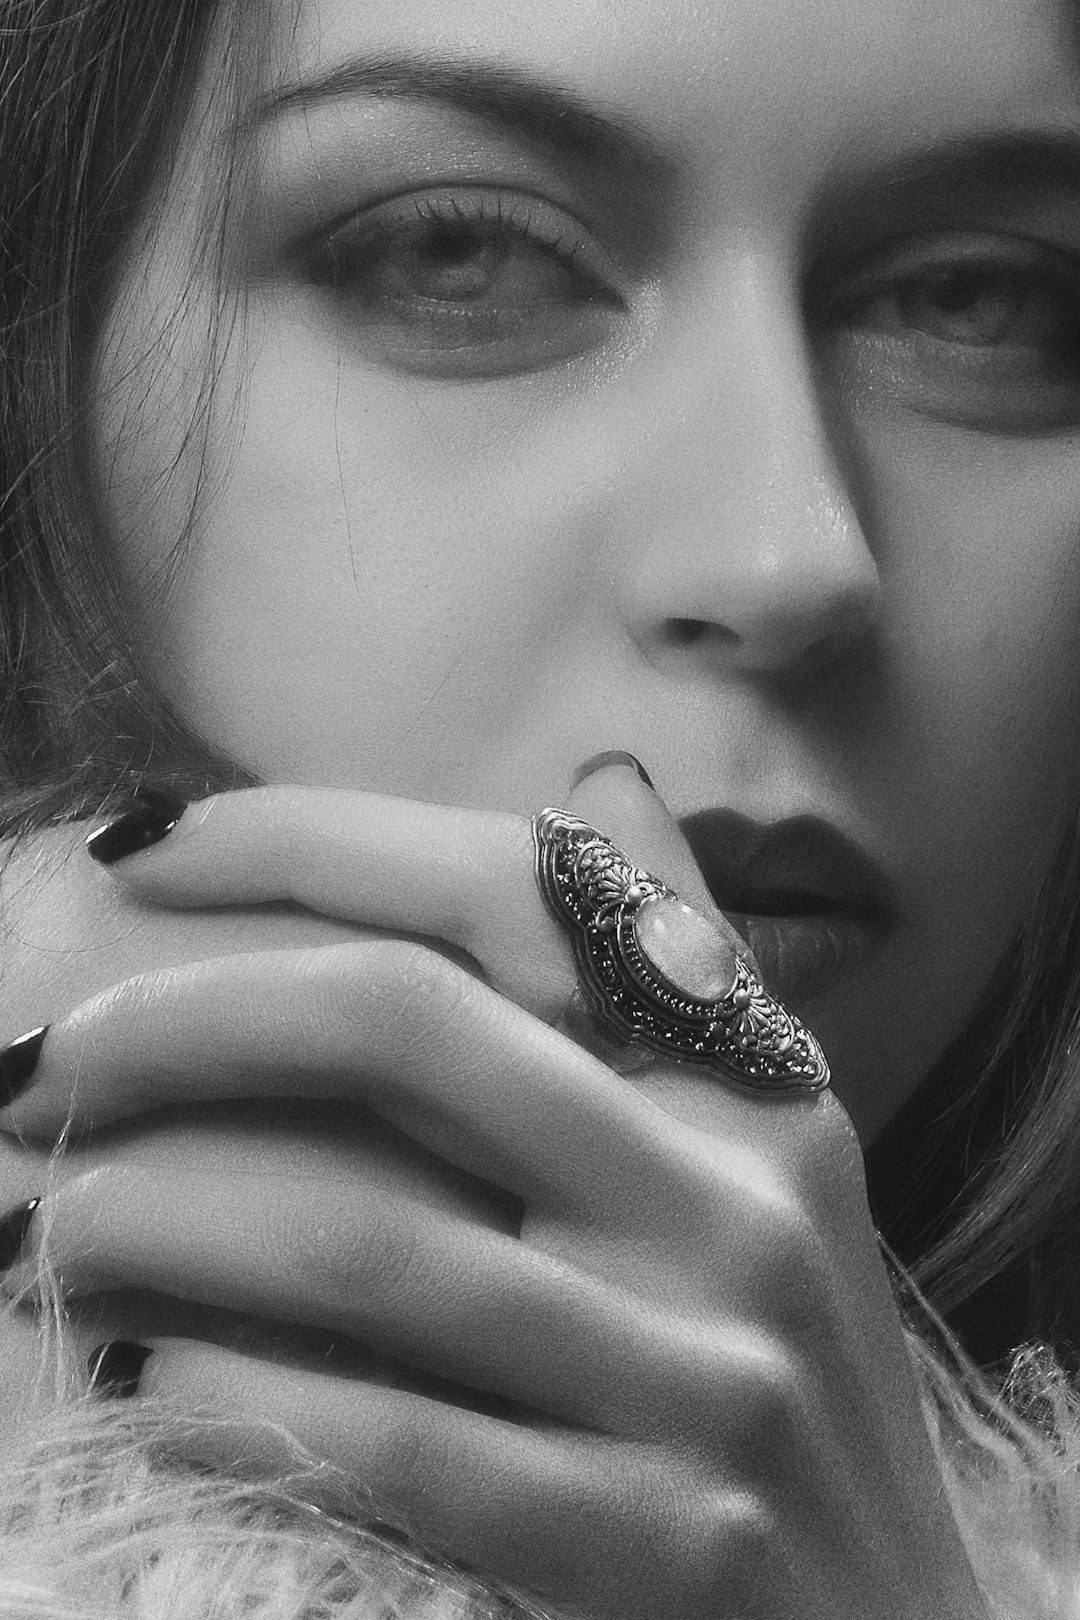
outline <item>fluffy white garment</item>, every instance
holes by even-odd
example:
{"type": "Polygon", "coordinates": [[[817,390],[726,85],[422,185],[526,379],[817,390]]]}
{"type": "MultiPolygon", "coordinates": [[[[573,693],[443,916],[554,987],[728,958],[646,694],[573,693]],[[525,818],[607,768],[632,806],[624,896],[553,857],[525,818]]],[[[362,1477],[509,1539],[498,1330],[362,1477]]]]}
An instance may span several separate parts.
{"type": "MultiPolygon", "coordinates": [[[[164,1462],[160,1443],[170,1421],[139,1402],[97,1400],[72,1387],[14,1432],[0,1465],[0,1615],[5,1620],[446,1620],[495,1620],[524,1610],[438,1567],[305,1504],[300,1451],[297,1479],[273,1488],[203,1474],[164,1462]]],[[[1001,1620],[1080,1620],[1080,1397],[1050,1355],[1030,1348],[1017,1356],[1006,1402],[970,1371],[959,1371],[914,1333],[910,1344],[925,1394],[927,1417],[962,1535],[993,1615],[1001,1620]]]]}
{"type": "Polygon", "coordinates": [[[82,1399],[59,1404],[22,1430],[0,1465],[0,1615],[6,1620],[385,1620],[502,1620],[523,1612],[476,1585],[306,1505],[296,1487],[267,1488],[163,1464],[157,1451],[165,1421],[131,1403],[82,1399]]]}

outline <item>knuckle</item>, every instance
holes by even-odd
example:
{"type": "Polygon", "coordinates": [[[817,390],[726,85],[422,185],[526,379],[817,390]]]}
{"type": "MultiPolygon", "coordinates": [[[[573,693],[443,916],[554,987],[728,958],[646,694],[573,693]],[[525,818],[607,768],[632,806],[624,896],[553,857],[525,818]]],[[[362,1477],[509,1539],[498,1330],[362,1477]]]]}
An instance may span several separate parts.
{"type": "Polygon", "coordinates": [[[342,1435],[338,1452],[348,1457],[358,1487],[372,1495],[372,1507],[392,1518],[408,1509],[418,1495],[435,1494],[446,1470],[446,1461],[434,1434],[405,1423],[383,1422],[372,1423],[367,1413],[360,1427],[366,1441],[359,1456],[353,1434],[342,1435]]]}
{"type": "Polygon", "coordinates": [[[512,882],[516,879],[532,883],[533,843],[530,818],[516,812],[489,812],[484,818],[488,835],[482,846],[477,844],[477,857],[482,860],[485,873],[490,873],[494,865],[501,879],[512,882]]]}
{"type": "MultiPolygon", "coordinates": [[[[415,1041],[436,1032],[444,1038],[478,993],[479,983],[436,950],[413,941],[392,939],[365,946],[359,963],[354,948],[337,953],[324,987],[331,1015],[348,1027],[357,1027],[362,1033],[400,1032],[415,1041]]],[[[327,965],[317,952],[313,958],[317,970],[327,965]]]]}
{"type": "MultiPolygon", "coordinates": [[[[532,884],[532,842],[530,822],[526,817],[510,812],[463,812],[470,822],[470,835],[465,842],[463,858],[464,895],[470,893],[479,884],[499,894],[504,909],[521,906],[532,884]]],[[[454,914],[453,932],[456,942],[479,958],[484,956],[485,941],[493,921],[484,907],[464,902],[454,914]]]]}
{"type": "Polygon", "coordinates": [[[746,1355],[744,1397],[745,1402],[743,1428],[749,1452],[760,1464],[763,1457],[792,1460],[805,1453],[807,1436],[811,1427],[811,1393],[806,1369],[797,1351],[790,1344],[775,1338],[759,1340],[748,1347],[746,1355]]]}
{"type": "Polygon", "coordinates": [[[133,1179],[130,1169],[122,1164],[106,1162],[95,1164],[66,1176],[61,1185],[57,1186],[45,1202],[50,1218],[50,1229],[60,1233],[63,1228],[70,1227],[73,1232],[105,1229],[111,1220],[119,1224],[121,1211],[130,1199],[133,1179]]]}
{"type": "Polygon", "coordinates": [[[790,1329],[816,1317],[834,1288],[834,1257],[819,1224],[803,1202],[794,1196],[771,1204],[768,1221],[761,1222],[755,1264],[757,1291],[762,1299],[769,1302],[769,1315],[774,1325],[783,1324],[790,1329]]]}
{"type": "Polygon", "coordinates": [[[781,1517],[773,1506],[756,1493],[729,1491],[710,1495],[702,1504],[693,1536],[689,1540],[684,1561],[683,1597],[686,1613],[754,1614],[775,1585],[775,1568],[785,1544],[785,1531],[781,1517]]]}
{"type": "Polygon", "coordinates": [[[415,1413],[403,1412],[394,1400],[367,1397],[360,1406],[345,1405],[336,1455],[345,1462],[354,1483],[368,1497],[377,1517],[422,1534],[435,1528],[446,1500],[465,1500],[484,1495],[485,1480],[481,1460],[444,1422],[423,1421],[415,1413]]]}
{"type": "Polygon", "coordinates": [[[130,1197],[129,1175],[120,1168],[103,1165],[70,1176],[46,1198],[42,1207],[38,1247],[39,1263],[65,1291],[77,1287],[80,1292],[110,1283],[121,1273],[126,1233],[124,1214],[130,1197]]]}
{"type": "Polygon", "coordinates": [[[428,1256],[419,1234],[410,1221],[391,1217],[375,1221],[365,1238],[370,1243],[371,1258],[364,1268],[365,1278],[373,1298],[380,1300],[384,1314],[396,1316],[403,1311],[409,1315],[409,1305],[417,1298],[433,1301],[437,1294],[436,1281],[432,1274],[428,1256]]]}
{"type": "Polygon", "coordinates": [[[780,1513],[763,1495],[672,1464],[671,1456],[661,1455],[661,1469],[652,1468],[644,1485],[625,1499],[620,1517],[623,1561],[631,1573],[637,1590],[647,1591],[653,1602],[648,1612],[674,1616],[715,1614],[719,1617],[764,1612],[759,1605],[776,1583],[775,1565],[785,1537],[780,1513]]]}
{"type": "Polygon", "coordinates": [[[785,1270],[796,1260],[807,1243],[813,1243],[813,1224],[799,1179],[790,1166],[758,1151],[737,1146],[717,1163],[706,1164],[683,1179],[687,1215],[726,1249],[730,1247],[733,1208],[755,1237],[752,1247],[755,1268],[777,1264],[785,1270]]]}
{"type": "Polygon", "coordinates": [[[723,1189],[712,1164],[704,1163],[700,1155],[683,1153],[679,1141],[672,1142],[666,1132],[658,1132],[654,1139],[645,1143],[638,1174],[625,1179],[632,1209],[641,1211],[642,1170],[648,1171],[648,1219],[656,1222],[669,1237],[672,1253],[696,1256],[702,1251],[717,1253],[716,1243],[724,1241],[724,1202],[723,1189]]]}
{"type": "Polygon", "coordinates": [[[807,1202],[823,1210],[834,1207],[838,1199],[849,1204],[853,1194],[861,1198],[865,1197],[865,1173],[862,1149],[850,1118],[840,1103],[831,1092],[826,1092],[804,1111],[797,1151],[792,1156],[793,1171],[800,1193],[807,1202]]]}
{"type": "Polygon", "coordinates": [[[658,1211],[668,1229],[681,1240],[689,1254],[721,1254],[730,1248],[732,1204],[750,1209],[756,1221],[781,1193],[771,1164],[732,1144],[708,1142],[704,1147],[676,1126],[653,1132],[646,1146],[654,1177],[656,1199],[663,1199],[658,1211]]]}
{"type": "Polygon", "coordinates": [[[224,823],[223,831],[240,830],[253,820],[259,829],[260,859],[276,880],[288,878],[288,856],[303,807],[298,801],[298,788],[288,784],[272,784],[239,792],[216,795],[202,806],[202,825],[207,824],[212,817],[215,824],[224,823]]]}
{"type": "Polygon", "coordinates": [[[388,940],[382,953],[384,983],[398,995],[444,1005],[453,1001],[460,992],[458,979],[467,977],[441,953],[429,946],[408,940],[388,940]]]}
{"type": "Polygon", "coordinates": [[[363,1195],[326,1205],[314,1221],[308,1209],[295,1208],[268,1219],[264,1241],[279,1263],[302,1286],[309,1304],[336,1319],[363,1320],[398,1315],[414,1298],[429,1296],[432,1284],[419,1231],[405,1208],[363,1195]]]}
{"type": "Polygon", "coordinates": [[[491,984],[531,1013],[555,1024],[567,1013],[576,982],[568,939],[558,923],[548,915],[536,887],[531,822],[521,814],[499,813],[485,817],[485,837],[468,859],[478,864],[467,889],[467,901],[455,916],[452,938],[482,966],[491,984]],[[480,896],[498,896],[497,905],[480,896]]]}
{"type": "Polygon", "coordinates": [[[145,971],[124,979],[92,994],[68,1012],[65,1017],[54,1025],[49,1038],[54,1050],[60,1038],[84,1059],[93,1055],[94,1044],[107,1036],[110,1024],[137,1020],[147,1012],[152,1016],[156,1006],[167,992],[168,982],[166,970],[145,971]]]}

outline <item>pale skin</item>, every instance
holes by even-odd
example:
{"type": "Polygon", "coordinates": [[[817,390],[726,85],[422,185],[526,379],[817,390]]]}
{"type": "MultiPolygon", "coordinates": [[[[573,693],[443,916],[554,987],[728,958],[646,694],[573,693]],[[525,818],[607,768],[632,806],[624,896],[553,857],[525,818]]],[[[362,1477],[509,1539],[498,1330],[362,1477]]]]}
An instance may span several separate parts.
{"type": "MultiPolygon", "coordinates": [[[[102,874],[75,850],[57,877],[7,889],[25,943],[5,956],[5,1035],[54,1018],[37,1081],[6,1121],[41,1141],[69,1115],[89,1127],[172,1101],[182,1113],[78,1150],[50,1195],[50,1243],[88,1324],[152,1342],[147,1391],[184,1409],[281,1420],[451,1554],[594,1615],[975,1616],[983,1612],[937,1482],[865,1201],[859,1154],[959,1029],[1034,899],[1076,795],[1078,391],[1061,356],[1065,267],[1080,250],[1074,185],[899,183],[896,176],[947,144],[1076,128],[1075,66],[1056,12],[985,3],[869,8],[861,21],[831,4],[621,7],[616,34],[602,7],[447,5],[341,6],[303,5],[284,82],[310,81],[351,57],[413,53],[508,66],[644,128],[659,163],[648,188],[553,155],[438,98],[350,93],[285,110],[269,129],[258,195],[228,261],[250,316],[222,379],[243,384],[241,430],[211,438],[210,502],[166,596],[155,590],[186,494],[185,466],[163,491],[187,397],[162,381],[162,411],[140,410],[173,278],[189,239],[200,125],[133,261],[99,350],[98,452],[117,562],[153,671],[196,727],[275,787],[194,808],[162,845],[102,874]],[[597,747],[629,746],[646,760],[676,817],[720,804],[765,821],[817,815],[882,863],[899,900],[885,948],[805,1008],[836,1072],[836,1096],[776,1108],[679,1071],[618,1076],[553,1030],[573,983],[568,951],[532,889],[527,813],[566,794],[577,761],[597,747]],[[546,241],[573,235],[606,296],[589,301],[535,247],[521,249],[483,322],[403,293],[404,242],[342,299],[297,270],[297,244],[351,216],[383,220],[450,194],[459,212],[496,195],[546,241]],[[157,1334],[145,1291],[332,1332],[540,1414],[524,1425],[362,1379],[346,1384],[261,1358],[224,1331],[157,1334]],[[205,1105],[281,1094],[372,1108],[434,1157],[343,1128],[332,1108],[286,1131],[205,1105]],[[978,262],[990,279],[961,311],[928,294],[942,268],[978,262]],[[95,1295],[129,1290],[113,1317],[95,1295]]],[[[570,801],[704,910],[715,908],[665,803],[617,766],[585,779],[570,801]]],[[[44,1153],[6,1138],[1,1163],[11,1202],[40,1192],[44,1153]]],[[[196,301],[169,343],[181,378],[203,332],[196,301]]],[[[252,1431],[252,1467],[275,1463],[252,1431]]]]}
{"type": "MultiPolygon", "coordinates": [[[[185,1113],[68,1159],[45,1203],[49,1250],[87,1346],[112,1331],[152,1345],[143,1392],[208,1420],[188,1441],[192,1457],[258,1472],[287,1464],[290,1454],[259,1419],[286,1427],[342,1470],[321,1487],[335,1508],[362,1497],[427,1541],[575,1612],[612,1616],[983,1614],[928,1444],[866,1202],[857,1137],[836,1098],[761,1100],[663,1062],[624,1078],[552,1030],[575,986],[569,951],[532,887],[530,830],[524,820],[316,790],[272,788],[212,799],[191,810],[161,848],[124,863],[122,913],[142,929],[148,904],[202,909],[289,900],[356,925],[343,942],[301,918],[266,929],[274,948],[140,974],[93,997],[52,1027],[35,1084],[4,1119],[34,1140],[135,1118],[167,1101],[185,1113]],[[397,1366],[350,1380],[281,1364],[272,1331],[225,1329],[199,1306],[307,1328],[367,1344],[397,1366]],[[304,1122],[225,1125],[200,1104],[308,1097],[304,1122]],[[517,1418],[445,1404],[401,1364],[510,1401],[517,1418]],[[432,946],[368,931],[369,924],[426,935],[476,961],[488,984],[432,946]],[[142,1290],[190,1302],[171,1338],[142,1290]],[[374,1131],[356,1105],[404,1132],[405,1140],[374,1131]]],[[[719,921],[668,811],[627,767],[607,767],[568,796],[571,808],[597,821],[719,921]]],[[[41,1180],[43,1155],[7,1143],[6,1161],[21,1191],[41,1180]]]]}

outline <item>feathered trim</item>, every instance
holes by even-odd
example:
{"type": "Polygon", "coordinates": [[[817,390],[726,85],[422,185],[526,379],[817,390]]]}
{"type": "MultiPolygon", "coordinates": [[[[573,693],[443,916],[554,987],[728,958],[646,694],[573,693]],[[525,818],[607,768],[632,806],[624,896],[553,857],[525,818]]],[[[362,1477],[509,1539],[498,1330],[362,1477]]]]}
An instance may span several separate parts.
{"type": "Polygon", "coordinates": [[[925,1338],[909,1332],[909,1346],[924,1393],[924,1411],[957,1525],[984,1597],[995,1620],[1080,1620],[1080,1392],[1048,1348],[1032,1344],[1016,1351],[1004,1386],[996,1389],[972,1367],[960,1367],[935,1352],[925,1338]]]}
{"type": "Polygon", "coordinates": [[[330,1620],[506,1620],[525,1611],[445,1568],[315,1509],[304,1501],[296,1479],[271,1488],[170,1466],[159,1459],[169,1420],[139,1406],[84,1398],[58,1405],[26,1428],[0,1466],[0,1615],[6,1620],[330,1620]]]}
{"type": "MultiPolygon", "coordinates": [[[[315,1509],[305,1500],[304,1481],[318,1465],[296,1448],[297,1473],[271,1488],[171,1465],[165,1459],[170,1419],[143,1404],[94,1399],[67,1379],[39,1413],[16,1430],[0,1463],[0,1615],[5,1620],[300,1620],[500,1620],[542,1612],[468,1582],[451,1570],[315,1509]]],[[[1049,1352],[1029,1348],[1018,1353],[1004,1394],[921,1334],[908,1331],[912,1355],[923,1388],[927,1420],[962,1537],[995,1620],[1080,1620],[1080,1396],[1049,1352]]]]}

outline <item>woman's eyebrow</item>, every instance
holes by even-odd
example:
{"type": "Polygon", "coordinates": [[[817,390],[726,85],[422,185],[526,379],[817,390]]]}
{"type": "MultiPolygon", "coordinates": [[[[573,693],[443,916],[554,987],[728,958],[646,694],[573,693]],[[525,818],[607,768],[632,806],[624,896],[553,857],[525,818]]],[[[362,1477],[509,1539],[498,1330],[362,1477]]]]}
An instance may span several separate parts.
{"type": "Polygon", "coordinates": [[[240,134],[250,133],[284,114],[356,95],[437,101],[496,126],[558,158],[569,159],[593,168],[620,171],[626,176],[655,186],[669,174],[673,165],[652,136],[637,120],[597,109],[570,90],[511,67],[463,58],[407,54],[390,56],[353,57],[318,76],[278,86],[258,98],[237,123],[240,134]]]}
{"type": "Polygon", "coordinates": [[[1043,131],[999,129],[948,139],[917,152],[876,166],[871,174],[836,173],[827,181],[826,191],[850,207],[862,200],[878,205],[892,201],[930,206],[950,200],[1004,201],[1018,197],[1042,197],[1051,191],[1080,191],[1080,133],[1058,129],[1043,131]]]}

